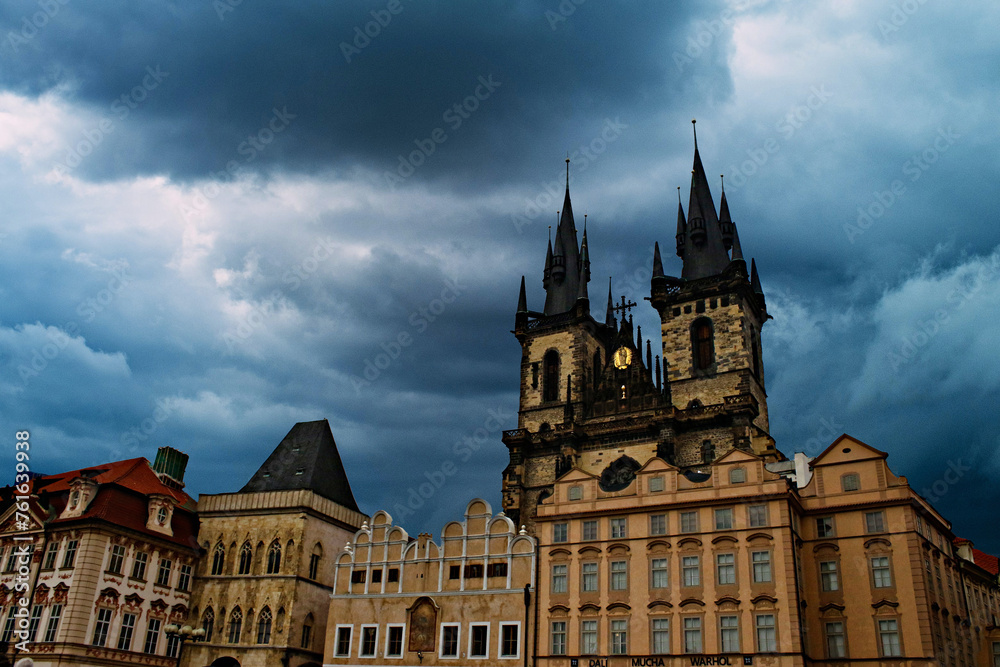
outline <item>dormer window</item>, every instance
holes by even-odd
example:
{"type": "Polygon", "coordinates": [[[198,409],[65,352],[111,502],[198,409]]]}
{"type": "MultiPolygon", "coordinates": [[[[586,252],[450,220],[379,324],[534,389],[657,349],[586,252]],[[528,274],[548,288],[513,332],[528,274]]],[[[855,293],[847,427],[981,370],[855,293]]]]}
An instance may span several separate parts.
{"type": "Polygon", "coordinates": [[[72,492],[71,496],[70,505],[70,509],[76,509],[79,503],[80,496],[80,492],[78,490],[72,492]]]}
{"type": "Polygon", "coordinates": [[[147,528],[154,531],[168,535],[173,535],[172,530],[172,518],[174,507],[174,501],[170,496],[155,494],[148,496],[148,503],[147,528]]]}
{"type": "Polygon", "coordinates": [[[160,507],[157,514],[157,520],[160,525],[165,525],[168,517],[168,513],[166,507],[160,507]]]}

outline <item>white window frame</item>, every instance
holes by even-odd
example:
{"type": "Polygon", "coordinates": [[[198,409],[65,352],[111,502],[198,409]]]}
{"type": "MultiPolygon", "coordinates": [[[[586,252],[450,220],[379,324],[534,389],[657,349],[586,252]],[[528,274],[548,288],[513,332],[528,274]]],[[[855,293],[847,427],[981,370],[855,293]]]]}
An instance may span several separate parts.
{"type": "Polygon", "coordinates": [[[611,656],[629,656],[629,624],[630,619],[626,617],[611,617],[609,620],[609,647],[611,656]],[[615,634],[621,634],[622,640],[620,650],[616,651],[615,634]],[[615,630],[616,624],[625,624],[622,629],[615,630]]]}
{"type": "Polygon", "coordinates": [[[553,524],[553,528],[552,539],[553,543],[564,543],[569,541],[569,526],[568,522],[558,522],[553,524]]]}
{"type": "Polygon", "coordinates": [[[726,613],[719,615],[719,641],[720,653],[735,654],[740,653],[740,631],[739,614],[726,613]],[[726,631],[735,631],[735,647],[726,648],[726,631]],[[723,619],[735,619],[735,626],[727,626],[723,625],[723,619]]]}
{"type": "Polygon", "coordinates": [[[499,623],[497,649],[497,659],[504,660],[516,660],[521,658],[521,648],[522,638],[520,621],[505,621],[499,623]],[[513,626],[517,628],[516,654],[512,655],[503,655],[503,643],[504,645],[503,628],[509,626],[513,626]]]}
{"type": "Polygon", "coordinates": [[[627,559],[609,561],[609,576],[610,584],[609,589],[613,591],[625,591],[629,589],[628,566],[628,561],[627,559]],[[620,570],[615,569],[616,564],[622,566],[620,570]]]}
{"type": "Polygon", "coordinates": [[[684,512],[681,512],[679,516],[680,528],[680,532],[687,534],[699,532],[699,525],[700,521],[697,511],[688,511],[684,512]],[[685,517],[693,517],[693,527],[689,527],[689,529],[685,529],[685,517]]]}
{"type": "Polygon", "coordinates": [[[467,656],[470,659],[485,659],[489,657],[490,631],[490,623],[469,623],[468,643],[467,656]],[[473,629],[476,627],[486,627],[486,636],[485,649],[482,655],[472,653],[472,645],[474,634],[473,629]]]}
{"type": "Polygon", "coordinates": [[[650,536],[659,536],[666,535],[667,531],[667,515],[665,514],[660,514],[650,515],[650,536]]]}
{"type": "Polygon", "coordinates": [[[627,524],[627,519],[624,517],[614,517],[609,520],[610,532],[610,539],[627,539],[628,535],[627,524]]]}
{"type": "Polygon", "coordinates": [[[736,585],[737,581],[736,576],[736,554],[733,552],[716,553],[715,563],[716,569],[716,585],[736,585]],[[731,575],[732,581],[723,581],[722,572],[723,567],[727,568],[727,572],[731,567],[731,575]],[[732,562],[723,563],[720,559],[726,557],[732,557],[732,562]]]}
{"type": "Polygon", "coordinates": [[[759,503],[748,506],[748,526],[752,528],[759,527],[766,527],[769,523],[769,518],[768,503],[759,503]],[[763,522],[755,522],[753,518],[753,510],[760,507],[763,511],[763,522]]]}
{"type": "Polygon", "coordinates": [[[655,616],[650,618],[650,640],[649,645],[651,655],[663,655],[671,653],[670,618],[663,616],[655,616]],[[656,643],[657,633],[666,633],[666,643],[665,650],[657,650],[656,643]],[[666,628],[656,628],[656,622],[666,622],[666,628]]]}
{"type": "Polygon", "coordinates": [[[669,568],[669,557],[665,555],[656,555],[650,559],[650,588],[653,590],[664,590],[669,588],[670,571],[669,568]],[[662,573],[664,581],[662,586],[657,586],[657,574],[662,573]],[[656,564],[658,561],[662,561],[663,567],[657,567],[656,564]]]}
{"type": "Polygon", "coordinates": [[[580,654],[588,656],[593,655],[600,655],[600,619],[595,617],[579,618],[580,636],[580,654]],[[592,632],[594,640],[594,652],[587,652],[584,643],[585,634],[589,634],[592,632]],[[594,623],[594,631],[584,630],[584,623],[594,623]]]}
{"type": "Polygon", "coordinates": [[[773,583],[772,558],[772,554],[770,550],[756,550],[751,552],[751,559],[752,579],[753,583],[773,583]],[[767,559],[757,560],[757,555],[764,555],[767,559]]]}
{"type": "Polygon", "coordinates": [[[377,624],[360,624],[359,629],[358,656],[360,658],[371,658],[378,657],[379,625],[377,624]],[[374,628],[375,632],[375,636],[373,644],[373,653],[369,654],[363,654],[362,652],[364,645],[364,635],[365,629],[374,628]]]}
{"type": "Polygon", "coordinates": [[[353,624],[336,624],[335,629],[333,651],[333,655],[336,657],[344,657],[349,658],[351,654],[354,635],[353,630],[353,624]],[[341,629],[347,628],[350,632],[348,641],[347,652],[343,653],[338,652],[340,641],[339,643],[341,629]]]}
{"type": "Polygon", "coordinates": [[[563,656],[567,655],[568,649],[568,619],[562,619],[550,620],[549,647],[549,654],[553,656],[563,656]],[[555,639],[557,635],[561,636],[561,651],[557,651],[555,639]],[[557,633],[556,624],[561,625],[561,628],[557,633]]]}
{"type": "Polygon", "coordinates": [[[734,525],[733,508],[716,508],[713,513],[714,524],[715,530],[732,530],[734,525]],[[720,521],[720,519],[725,519],[728,518],[728,521],[720,521]],[[728,528],[723,524],[728,523],[728,528]]]}
{"type": "Polygon", "coordinates": [[[700,557],[694,553],[690,555],[682,555],[680,559],[681,569],[681,587],[694,587],[701,586],[701,570],[700,557]],[[687,583],[687,579],[686,574],[689,570],[693,570],[694,574],[693,578],[696,580],[692,583],[687,583]],[[684,563],[686,559],[694,559],[694,565],[684,563]]]}
{"type": "Polygon", "coordinates": [[[599,529],[599,522],[596,520],[584,520],[582,526],[582,539],[585,541],[589,541],[598,540],[600,532],[599,529]],[[588,536],[588,527],[593,527],[593,536],[588,536]]]}
{"type": "Polygon", "coordinates": [[[569,592],[568,582],[569,582],[569,563],[553,563],[551,566],[551,577],[550,588],[551,594],[565,594],[569,592]],[[557,567],[562,569],[560,573],[555,572],[557,567]],[[561,582],[558,586],[556,582],[561,582]]]}
{"type": "Polygon", "coordinates": [[[599,563],[596,561],[586,561],[581,564],[581,592],[586,593],[593,593],[599,591],[599,563]],[[588,578],[592,578],[593,586],[588,588],[588,578]],[[588,571],[588,568],[592,568],[592,571],[588,571]]]}
{"type": "Polygon", "coordinates": [[[649,485],[649,491],[652,493],[659,493],[664,491],[665,487],[665,482],[663,476],[655,476],[650,478],[649,485]]]}
{"type": "Polygon", "coordinates": [[[445,660],[461,658],[461,623],[442,623],[439,632],[439,647],[438,654],[439,658],[445,660]],[[456,651],[455,655],[446,655],[443,653],[444,647],[444,633],[446,627],[452,627],[457,628],[457,632],[455,644],[456,651]]]}
{"type": "Polygon", "coordinates": [[[383,656],[387,659],[402,659],[405,650],[406,628],[406,623],[388,623],[386,626],[384,652],[383,656]],[[391,632],[392,628],[401,628],[402,632],[400,646],[400,653],[396,655],[390,653],[389,644],[391,632]]]}

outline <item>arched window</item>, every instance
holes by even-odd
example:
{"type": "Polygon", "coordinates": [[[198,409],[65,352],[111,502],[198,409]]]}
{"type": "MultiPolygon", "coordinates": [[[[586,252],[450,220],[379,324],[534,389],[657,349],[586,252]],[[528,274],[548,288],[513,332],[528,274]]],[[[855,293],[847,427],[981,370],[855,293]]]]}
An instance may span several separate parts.
{"type": "Polygon", "coordinates": [[[755,377],[760,378],[760,354],[758,336],[755,330],[751,327],[750,333],[751,343],[752,368],[755,377]]]}
{"type": "Polygon", "coordinates": [[[715,457],[715,449],[711,440],[704,440],[701,446],[701,453],[702,463],[711,463],[715,457]]]}
{"type": "Polygon", "coordinates": [[[272,617],[269,607],[265,606],[261,611],[258,617],[257,630],[257,644],[269,644],[271,639],[272,617]]]}
{"type": "Polygon", "coordinates": [[[230,615],[228,631],[228,643],[233,644],[239,644],[242,628],[243,615],[241,609],[237,606],[232,611],[230,615]]]}
{"type": "Polygon", "coordinates": [[[543,401],[557,401],[559,398],[559,356],[556,351],[551,350],[544,355],[543,401]]]}
{"type": "Polygon", "coordinates": [[[220,541],[216,546],[214,550],[212,564],[211,575],[220,575],[223,573],[225,561],[225,548],[220,541]]]}
{"type": "Polygon", "coordinates": [[[694,369],[701,370],[709,369],[715,363],[714,354],[714,336],[712,323],[710,319],[706,318],[700,318],[693,323],[691,328],[694,369]]]}
{"type": "Polygon", "coordinates": [[[314,547],[310,556],[309,571],[309,578],[315,580],[318,578],[318,573],[320,562],[322,558],[322,547],[320,543],[317,543],[314,547]]]}
{"type": "Polygon", "coordinates": [[[314,620],[312,613],[309,613],[306,617],[303,623],[301,639],[301,648],[308,649],[311,647],[312,634],[313,630],[314,620]]]}
{"type": "Polygon", "coordinates": [[[281,549],[280,544],[276,539],[269,547],[267,555],[267,574],[274,574],[279,572],[281,561],[281,549]]]}
{"type": "Polygon", "coordinates": [[[210,606],[205,612],[202,618],[201,626],[205,632],[203,639],[206,641],[211,641],[213,633],[215,616],[213,609],[210,606]]]}
{"type": "Polygon", "coordinates": [[[252,565],[252,548],[249,542],[245,542],[242,547],[240,553],[238,574],[250,574],[252,565]]]}
{"type": "Polygon", "coordinates": [[[730,469],[730,484],[740,484],[745,483],[746,479],[746,473],[745,468],[740,467],[730,469]]]}

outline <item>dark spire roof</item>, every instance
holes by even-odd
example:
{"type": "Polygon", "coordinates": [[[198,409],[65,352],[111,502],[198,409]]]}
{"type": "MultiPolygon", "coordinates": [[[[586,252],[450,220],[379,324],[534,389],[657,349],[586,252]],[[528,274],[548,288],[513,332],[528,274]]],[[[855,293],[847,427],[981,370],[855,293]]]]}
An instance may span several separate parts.
{"type": "Polygon", "coordinates": [[[686,242],[686,225],[685,214],[682,205],[680,192],[680,188],[678,185],[678,206],[676,240],[676,254],[680,257],[684,257],[684,250],[686,242]]]}
{"type": "Polygon", "coordinates": [[[719,221],[724,247],[728,250],[732,247],[735,230],[735,226],[731,217],[724,187],[724,176],[720,176],[722,183],[722,191],[720,205],[719,221]]]}
{"type": "Polygon", "coordinates": [[[692,280],[721,274],[730,261],[725,247],[708,180],[699,153],[695,135],[695,146],[687,225],[687,239],[683,252],[682,278],[692,280]]]}
{"type": "Polygon", "coordinates": [[[616,323],[614,315],[614,309],[612,293],[612,280],[609,275],[609,285],[607,309],[605,324],[610,327],[616,327],[616,323]]]}
{"type": "Polygon", "coordinates": [[[525,282],[525,278],[523,275],[521,279],[519,298],[517,308],[517,313],[526,313],[527,311],[526,295],[525,282]]]}
{"type": "Polygon", "coordinates": [[[731,261],[745,261],[743,256],[738,234],[738,230],[734,224],[733,231],[733,244],[732,248],[731,261]]]}
{"type": "Polygon", "coordinates": [[[654,253],[653,262],[652,277],[664,276],[662,261],[658,245],[658,241],[654,245],[654,253]]]}
{"type": "Polygon", "coordinates": [[[582,270],[580,253],[569,190],[568,167],[569,161],[567,157],[567,181],[563,207],[556,231],[556,239],[554,244],[551,279],[546,288],[546,300],[544,308],[544,315],[555,315],[573,310],[580,291],[579,285],[582,270]]]}
{"type": "Polygon", "coordinates": [[[763,295],[763,292],[761,286],[754,258],[751,261],[751,286],[754,293],[763,295]]]}
{"type": "Polygon", "coordinates": [[[309,489],[355,512],[359,512],[328,421],[324,420],[296,423],[264,463],[242,489],[240,493],[288,490],[309,489]]]}

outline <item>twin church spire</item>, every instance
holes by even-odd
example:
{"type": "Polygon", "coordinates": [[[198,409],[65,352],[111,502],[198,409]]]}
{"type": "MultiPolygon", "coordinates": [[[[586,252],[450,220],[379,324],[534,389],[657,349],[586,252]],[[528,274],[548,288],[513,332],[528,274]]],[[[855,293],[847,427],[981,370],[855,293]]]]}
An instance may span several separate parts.
{"type": "Polygon", "coordinates": [[[549,316],[564,313],[574,309],[579,300],[589,301],[587,285],[590,279],[590,263],[586,227],[584,229],[582,242],[578,246],[577,236],[569,189],[569,161],[567,157],[566,187],[562,211],[556,229],[554,246],[550,237],[543,277],[543,282],[546,292],[546,299],[543,314],[549,316]]]}

